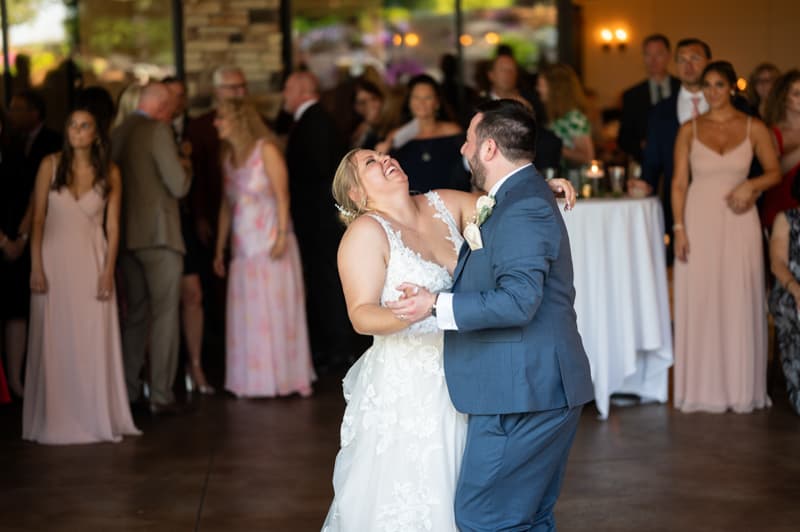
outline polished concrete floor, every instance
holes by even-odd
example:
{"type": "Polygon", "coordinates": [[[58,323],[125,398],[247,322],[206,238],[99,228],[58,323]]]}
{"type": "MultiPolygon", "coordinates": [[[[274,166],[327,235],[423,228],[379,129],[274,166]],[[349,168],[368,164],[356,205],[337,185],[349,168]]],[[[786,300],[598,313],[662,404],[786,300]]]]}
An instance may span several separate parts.
{"type": "MultiPolygon", "coordinates": [[[[338,440],[338,427],[343,408],[338,377],[322,377],[312,399],[238,400],[222,394],[193,400],[190,412],[175,418],[152,418],[146,414],[137,415],[137,423],[145,435],[115,444],[49,447],[20,441],[20,405],[0,407],[0,531],[318,531],[332,495],[330,479],[338,440]]],[[[800,418],[790,411],[781,393],[775,393],[773,409],[748,415],[682,415],[666,405],[615,406],[608,421],[598,421],[593,406],[584,411],[557,511],[559,530],[568,532],[635,531],[800,531],[800,418]]]]}

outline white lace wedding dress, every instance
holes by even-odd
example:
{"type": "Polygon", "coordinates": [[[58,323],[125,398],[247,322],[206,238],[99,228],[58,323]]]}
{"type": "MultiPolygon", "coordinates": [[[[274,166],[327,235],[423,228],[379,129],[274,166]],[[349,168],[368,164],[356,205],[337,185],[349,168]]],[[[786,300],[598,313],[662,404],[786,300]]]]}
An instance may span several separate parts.
{"type": "MultiPolygon", "coordinates": [[[[341,448],[336,459],[333,480],[335,495],[322,532],[378,532],[457,531],[454,516],[454,496],[466,434],[467,416],[456,411],[451,402],[446,385],[443,366],[443,333],[436,328],[435,318],[428,318],[398,333],[374,337],[374,343],[351,368],[342,383],[347,404],[341,427],[341,448]]],[[[404,245],[401,234],[379,215],[371,214],[385,229],[390,246],[390,255],[381,302],[394,301],[401,295],[394,288],[404,282],[417,284],[435,292],[450,289],[453,279],[444,267],[426,260],[404,245]]],[[[449,226],[451,240],[457,252],[463,241],[455,222],[436,192],[430,192],[425,196],[436,211],[436,217],[449,226]]]]}

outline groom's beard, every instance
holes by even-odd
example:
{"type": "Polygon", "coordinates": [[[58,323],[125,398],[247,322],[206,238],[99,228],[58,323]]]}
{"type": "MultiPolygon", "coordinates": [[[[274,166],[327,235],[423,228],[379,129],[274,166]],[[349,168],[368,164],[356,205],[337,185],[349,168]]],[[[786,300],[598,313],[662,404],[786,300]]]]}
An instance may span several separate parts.
{"type": "Polygon", "coordinates": [[[477,152],[468,160],[472,175],[471,182],[474,187],[482,191],[486,192],[485,187],[484,189],[487,174],[486,167],[480,162],[477,152]]]}

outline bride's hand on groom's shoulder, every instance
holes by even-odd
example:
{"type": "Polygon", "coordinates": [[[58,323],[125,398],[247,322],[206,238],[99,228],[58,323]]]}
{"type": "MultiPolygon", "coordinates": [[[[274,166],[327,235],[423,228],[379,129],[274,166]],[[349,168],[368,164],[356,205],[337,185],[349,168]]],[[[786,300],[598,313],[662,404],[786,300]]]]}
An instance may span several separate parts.
{"type": "Polygon", "coordinates": [[[402,293],[398,301],[386,302],[386,306],[392,311],[396,318],[409,323],[415,323],[431,315],[431,311],[436,299],[436,295],[421,287],[410,283],[404,283],[395,288],[402,293]]]}
{"type": "Polygon", "coordinates": [[[555,178],[547,181],[547,183],[550,188],[557,197],[563,197],[565,200],[565,210],[568,211],[572,209],[576,203],[577,195],[575,190],[571,183],[568,180],[560,178],[555,178]]]}

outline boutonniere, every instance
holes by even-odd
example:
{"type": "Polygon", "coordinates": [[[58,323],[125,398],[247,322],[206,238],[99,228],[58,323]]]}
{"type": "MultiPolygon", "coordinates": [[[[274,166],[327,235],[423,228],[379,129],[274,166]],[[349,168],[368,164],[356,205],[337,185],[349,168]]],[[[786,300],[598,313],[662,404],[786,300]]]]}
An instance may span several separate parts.
{"type": "Polygon", "coordinates": [[[475,251],[483,247],[480,230],[480,226],[489,218],[495,205],[495,200],[492,196],[484,195],[478,198],[476,204],[476,212],[473,221],[468,223],[465,228],[463,235],[471,250],[475,251]]]}

